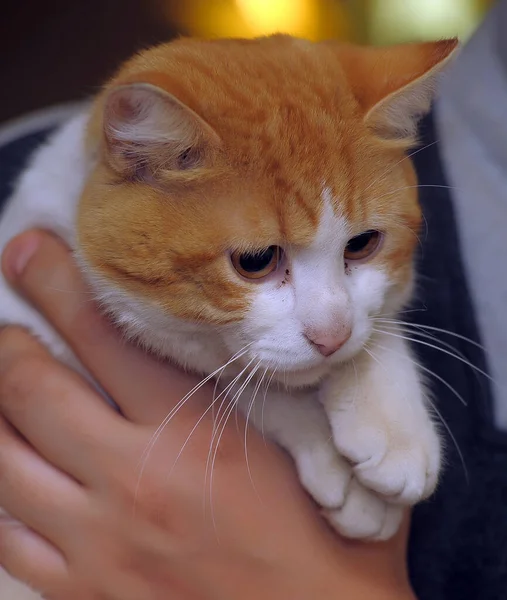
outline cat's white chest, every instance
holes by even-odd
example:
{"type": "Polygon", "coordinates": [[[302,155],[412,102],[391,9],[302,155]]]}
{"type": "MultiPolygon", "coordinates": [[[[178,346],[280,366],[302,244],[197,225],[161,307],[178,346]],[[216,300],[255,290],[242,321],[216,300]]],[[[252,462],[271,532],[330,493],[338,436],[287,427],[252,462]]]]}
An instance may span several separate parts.
{"type": "MultiPolygon", "coordinates": [[[[29,164],[18,181],[13,194],[4,209],[0,223],[0,254],[10,239],[29,228],[40,228],[55,232],[72,247],[74,243],[75,219],[76,209],[90,166],[84,151],[84,134],[88,115],[84,113],[76,116],[51,137],[50,141],[38,149],[31,159],[29,164]]],[[[0,274],[0,321],[20,324],[27,327],[38,335],[58,357],[71,359],[71,354],[53,329],[47,325],[40,315],[11,290],[4,278],[0,274]]]]}

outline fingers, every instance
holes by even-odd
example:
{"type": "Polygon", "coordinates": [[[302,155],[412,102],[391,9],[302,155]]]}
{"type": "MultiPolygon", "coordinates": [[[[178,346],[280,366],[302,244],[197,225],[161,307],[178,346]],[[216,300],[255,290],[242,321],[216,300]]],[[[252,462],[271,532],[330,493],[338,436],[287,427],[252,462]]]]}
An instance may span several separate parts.
{"type": "Polygon", "coordinates": [[[23,441],[5,421],[0,420],[0,502],[2,509],[60,547],[60,542],[65,542],[71,532],[75,515],[86,513],[86,497],[81,486],[72,479],[48,463],[23,441]]]}
{"type": "MultiPolygon", "coordinates": [[[[47,590],[58,589],[67,578],[67,567],[65,559],[58,550],[42,537],[19,522],[3,514],[0,518],[0,565],[13,577],[28,584],[32,588],[43,592],[47,590]]],[[[17,584],[11,581],[7,582],[5,573],[0,573],[0,588],[3,597],[8,598],[18,597],[16,588],[17,584]]]]}
{"type": "Polygon", "coordinates": [[[121,447],[130,427],[128,423],[108,407],[96,393],[79,376],[56,361],[41,344],[25,331],[17,328],[6,328],[0,331],[0,412],[47,460],[81,482],[91,483],[95,480],[97,462],[105,460],[103,449],[114,444],[121,447]]]}
{"type": "MultiPolygon", "coordinates": [[[[178,370],[158,364],[135,348],[121,342],[117,333],[100,318],[68,250],[56,239],[48,234],[38,231],[30,231],[12,240],[4,252],[3,267],[5,275],[16,288],[37,307],[70,344],[82,362],[119,405],[124,415],[138,423],[157,424],[168,412],[192,387],[196,382],[178,370]]],[[[211,386],[195,396],[194,401],[209,401],[211,394],[211,386]]]]}

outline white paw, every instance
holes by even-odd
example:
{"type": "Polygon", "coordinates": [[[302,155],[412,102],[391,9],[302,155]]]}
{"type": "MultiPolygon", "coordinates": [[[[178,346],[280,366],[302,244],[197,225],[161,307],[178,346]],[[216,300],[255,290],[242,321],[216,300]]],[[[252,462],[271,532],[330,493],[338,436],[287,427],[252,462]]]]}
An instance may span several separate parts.
{"type": "Polygon", "coordinates": [[[331,509],[341,507],[344,503],[352,472],[350,465],[344,458],[339,455],[331,440],[323,439],[321,443],[309,447],[305,447],[294,456],[300,480],[302,484],[319,505],[325,508],[331,509]]]}
{"type": "Polygon", "coordinates": [[[390,421],[370,415],[361,415],[352,404],[339,411],[334,412],[330,417],[335,444],[341,454],[349,460],[352,465],[355,477],[366,487],[385,497],[389,502],[407,505],[412,505],[429,496],[435,490],[440,466],[440,441],[432,423],[426,415],[416,427],[404,428],[403,419],[390,421]]]}
{"type": "Polygon", "coordinates": [[[296,462],[301,482],[305,488],[324,509],[324,515],[333,527],[341,534],[349,538],[379,540],[386,540],[397,532],[402,516],[402,508],[385,501],[376,493],[366,488],[353,475],[352,467],[336,450],[332,443],[323,440],[322,444],[316,445],[311,448],[306,448],[296,456],[296,462]]]}
{"type": "Polygon", "coordinates": [[[349,538],[373,540],[386,540],[390,538],[398,531],[403,515],[403,507],[385,501],[374,492],[364,487],[357,479],[353,478],[349,485],[343,506],[339,509],[325,510],[324,515],[332,526],[342,535],[349,538]]]}

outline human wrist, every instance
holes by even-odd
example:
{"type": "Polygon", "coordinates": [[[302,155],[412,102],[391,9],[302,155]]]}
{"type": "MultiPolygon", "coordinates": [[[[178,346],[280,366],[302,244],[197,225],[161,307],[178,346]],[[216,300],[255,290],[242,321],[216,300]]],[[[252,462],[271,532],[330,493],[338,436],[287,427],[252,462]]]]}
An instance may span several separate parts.
{"type": "MultiPolygon", "coordinates": [[[[381,556],[373,566],[365,553],[360,560],[351,560],[346,549],[340,547],[340,551],[336,553],[332,551],[314,558],[305,565],[293,569],[293,577],[292,582],[297,584],[293,586],[297,591],[296,595],[273,595],[273,600],[279,600],[285,598],[308,600],[315,598],[323,600],[417,600],[410,584],[404,560],[397,561],[381,560],[381,556]]],[[[265,600],[271,600],[271,596],[264,595],[265,600]]]]}
{"type": "Polygon", "coordinates": [[[215,580],[219,582],[216,590],[220,589],[219,600],[236,600],[240,597],[244,600],[287,600],[313,600],[317,598],[321,600],[417,600],[408,582],[403,579],[388,576],[382,579],[371,577],[363,570],[346,572],[338,565],[332,570],[308,563],[297,567],[278,564],[269,566],[263,565],[258,568],[236,569],[226,577],[216,574],[215,580]],[[228,580],[228,590],[224,589],[224,584],[228,580]]]}

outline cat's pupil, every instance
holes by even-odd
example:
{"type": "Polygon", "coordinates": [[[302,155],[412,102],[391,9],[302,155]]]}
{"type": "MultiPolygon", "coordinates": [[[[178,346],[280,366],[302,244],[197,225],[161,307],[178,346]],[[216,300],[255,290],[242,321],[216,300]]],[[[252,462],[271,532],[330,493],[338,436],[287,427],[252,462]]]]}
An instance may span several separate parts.
{"type": "Polygon", "coordinates": [[[352,254],[357,253],[365,249],[372,240],[378,236],[378,232],[371,230],[372,231],[367,231],[351,239],[348,243],[345,251],[352,254]]]}
{"type": "Polygon", "coordinates": [[[271,246],[257,253],[249,254],[245,253],[240,257],[239,264],[244,271],[250,273],[254,273],[262,270],[269,266],[275,255],[276,251],[276,246],[271,246]]]}

